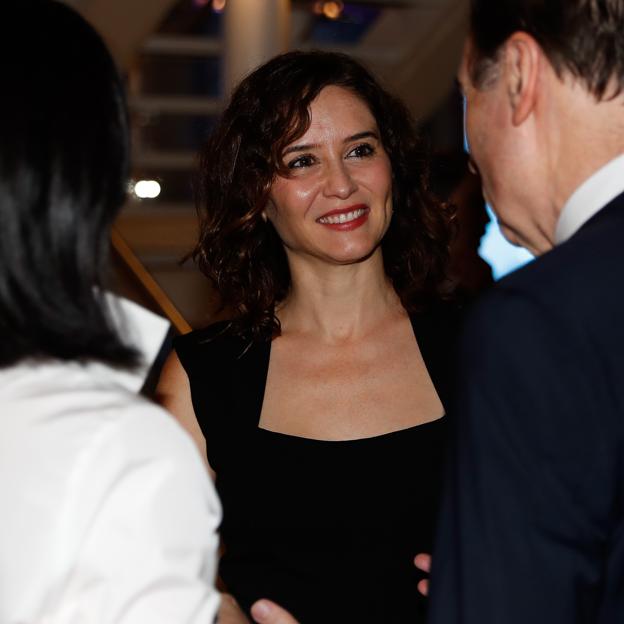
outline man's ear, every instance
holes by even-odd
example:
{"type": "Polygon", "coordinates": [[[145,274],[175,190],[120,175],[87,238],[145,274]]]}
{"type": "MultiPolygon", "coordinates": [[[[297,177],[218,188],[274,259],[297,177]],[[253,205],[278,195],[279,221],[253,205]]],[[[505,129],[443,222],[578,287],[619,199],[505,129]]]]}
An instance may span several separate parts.
{"type": "Polygon", "coordinates": [[[510,36],[505,45],[505,76],[507,92],[512,109],[512,123],[517,126],[521,125],[533,111],[536,105],[537,85],[542,54],[540,46],[535,39],[525,32],[517,32],[510,36]]]}

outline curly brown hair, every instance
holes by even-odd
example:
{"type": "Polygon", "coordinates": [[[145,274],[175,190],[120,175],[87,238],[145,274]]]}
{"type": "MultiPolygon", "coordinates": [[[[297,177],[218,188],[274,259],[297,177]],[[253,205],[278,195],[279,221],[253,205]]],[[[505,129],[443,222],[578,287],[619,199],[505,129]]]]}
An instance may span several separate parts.
{"type": "Polygon", "coordinates": [[[232,330],[265,340],[279,334],[280,328],[274,307],[287,296],[290,286],[290,273],[283,245],[271,223],[261,218],[275,175],[287,175],[282,160],[283,149],[304,134],[310,125],[309,106],[323,88],[331,85],[351,90],[368,106],[378,125],[382,144],[390,159],[393,183],[393,218],[381,244],[385,271],[407,311],[415,311],[447,294],[446,269],[453,211],[433,196],[428,187],[428,160],[409,113],[403,104],[384,90],[364,67],[347,55],[316,51],[294,51],[275,57],[246,77],[236,89],[217,127],[202,150],[198,186],[198,209],[201,224],[199,241],[192,255],[201,270],[211,281],[220,295],[222,304],[232,312],[232,330]]]}

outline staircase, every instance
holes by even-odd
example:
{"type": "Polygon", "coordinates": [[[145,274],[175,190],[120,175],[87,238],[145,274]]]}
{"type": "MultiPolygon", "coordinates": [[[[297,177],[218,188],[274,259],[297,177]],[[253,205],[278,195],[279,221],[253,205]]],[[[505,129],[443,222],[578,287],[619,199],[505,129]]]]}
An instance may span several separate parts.
{"type": "Polygon", "coordinates": [[[215,312],[217,300],[207,281],[190,262],[180,263],[196,241],[197,231],[192,184],[197,152],[222,110],[221,87],[222,64],[221,17],[207,4],[186,1],[174,4],[155,32],[143,42],[128,69],[128,92],[133,131],[133,180],[155,180],[160,184],[161,194],[152,199],[142,199],[132,194],[117,223],[118,232],[191,326],[199,326],[207,323],[215,312]]]}

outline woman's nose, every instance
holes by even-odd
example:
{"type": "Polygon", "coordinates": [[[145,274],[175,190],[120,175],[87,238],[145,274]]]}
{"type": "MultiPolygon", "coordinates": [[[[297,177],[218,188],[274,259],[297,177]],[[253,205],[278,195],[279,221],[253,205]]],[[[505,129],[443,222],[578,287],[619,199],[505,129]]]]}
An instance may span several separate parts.
{"type": "Polygon", "coordinates": [[[353,178],[346,163],[341,160],[340,162],[328,164],[325,174],[326,176],[324,188],[325,195],[329,197],[333,196],[345,199],[349,197],[357,188],[357,184],[353,178]]]}

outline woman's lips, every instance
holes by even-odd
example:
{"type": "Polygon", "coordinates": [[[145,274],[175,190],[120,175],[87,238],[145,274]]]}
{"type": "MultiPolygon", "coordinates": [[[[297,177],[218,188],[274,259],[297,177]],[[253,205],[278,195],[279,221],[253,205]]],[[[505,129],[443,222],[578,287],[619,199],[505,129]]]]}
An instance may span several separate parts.
{"type": "Polygon", "coordinates": [[[329,228],[342,231],[356,229],[365,223],[368,218],[369,210],[367,206],[362,204],[348,207],[344,209],[336,210],[330,212],[317,219],[317,223],[329,228]]]}

